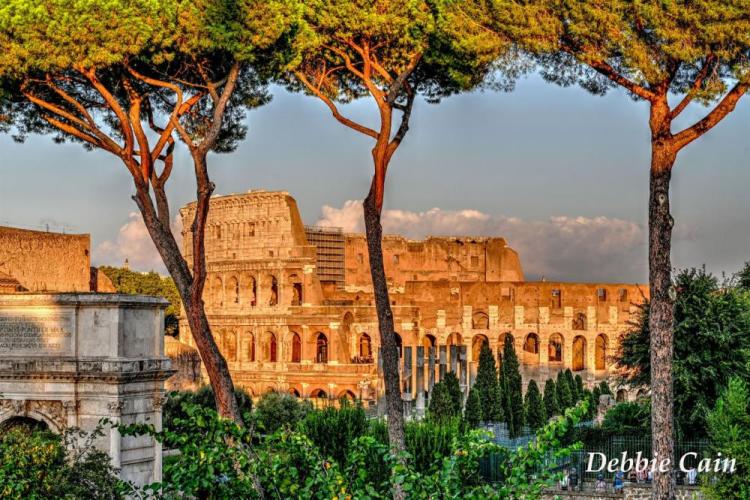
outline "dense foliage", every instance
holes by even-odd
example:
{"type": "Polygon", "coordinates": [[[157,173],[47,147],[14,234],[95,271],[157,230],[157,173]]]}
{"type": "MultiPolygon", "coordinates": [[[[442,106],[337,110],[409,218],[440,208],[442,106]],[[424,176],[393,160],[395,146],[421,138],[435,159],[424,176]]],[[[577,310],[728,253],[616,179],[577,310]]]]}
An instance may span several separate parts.
{"type": "Polygon", "coordinates": [[[99,268],[110,280],[118,293],[131,294],[141,294],[162,297],[168,300],[170,304],[165,311],[165,334],[176,336],[178,332],[178,319],[181,309],[181,303],[179,294],[172,278],[163,276],[153,271],[145,273],[132,271],[130,269],[105,266],[99,268]]]}
{"type": "Polygon", "coordinates": [[[558,401],[556,385],[554,379],[550,378],[545,382],[543,399],[545,406],[546,413],[549,418],[560,414],[560,405],[558,401]]]}
{"type": "MultiPolygon", "coordinates": [[[[679,435],[692,437],[705,436],[706,428],[705,418],[709,409],[713,407],[719,395],[731,377],[737,377],[745,381],[750,381],[750,296],[730,283],[722,284],[712,275],[701,269],[689,269],[679,272],[676,278],[677,296],[675,307],[675,340],[673,366],[674,376],[675,424],[679,435]]],[[[639,319],[630,331],[622,337],[617,360],[620,366],[628,370],[624,381],[634,387],[647,387],[650,381],[650,364],[648,319],[649,309],[647,303],[643,308],[639,319]]]]}
{"type": "MultiPolygon", "coordinates": [[[[186,408],[193,406],[198,406],[203,408],[216,410],[215,400],[213,390],[210,386],[205,386],[195,391],[175,391],[169,393],[163,409],[163,422],[165,427],[169,427],[179,419],[183,420],[187,418],[186,408]]],[[[252,398],[247,392],[242,389],[236,389],[235,394],[243,419],[246,424],[250,424],[252,417],[251,413],[253,406],[252,398]]]]}
{"type": "Polygon", "coordinates": [[[48,431],[22,425],[17,425],[0,433],[0,497],[15,499],[73,498],[90,499],[117,499],[129,491],[129,487],[120,481],[111,465],[109,455],[94,448],[93,442],[101,437],[101,430],[88,434],[71,429],[62,436],[54,434],[48,431]]]}
{"type": "Polygon", "coordinates": [[[549,456],[566,456],[571,450],[562,446],[560,439],[589,410],[584,406],[567,410],[565,417],[553,420],[538,432],[537,440],[512,452],[493,444],[482,431],[465,430],[457,420],[441,423],[427,421],[409,423],[406,428],[407,454],[404,462],[390,455],[385,427],[381,421],[365,426],[360,407],[348,405],[340,409],[312,410],[298,430],[289,429],[261,437],[255,442],[250,430],[220,418],[211,409],[185,404],[185,417],[177,419],[171,428],[157,433],[151,426],[141,425],[120,428],[124,435],[153,434],[169,449],[179,449],[181,453],[164,464],[164,483],[151,485],[142,492],[146,496],[161,496],[165,498],[258,498],[262,494],[274,498],[391,498],[390,476],[410,498],[519,498],[538,498],[543,488],[555,479],[554,474],[541,467],[549,456]],[[342,424],[348,426],[347,451],[323,452],[316,443],[332,438],[324,433],[333,431],[342,424]],[[479,474],[479,461],[491,454],[499,458],[499,484],[487,484],[479,474]],[[319,436],[312,439],[305,430],[319,436]]]}
{"type": "Polygon", "coordinates": [[[607,411],[601,424],[601,428],[613,434],[628,435],[646,435],[650,434],[651,422],[650,402],[646,401],[644,402],[625,402],[619,403],[607,411]]]}
{"type": "Polygon", "coordinates": [[[714,450],[721,453],[725,457],[734,459],[736,468],[734,474],[718,474],[711,480],[706,482],[706,491],[710,498],[721,499],[745,499],[750,498],[750,388],[745,380],[732,377],[707,417],[708,431],[714,450]]]}
{"type": "Polygon", "coordinates": [[[302,401],[290,394],[278,392],[268,392],[259,398],[256,404],[256,409],[254,413],[254,421],[259,431],[265,433],[271,434],[282,428],[292,428],[305,417],[312,407],[309,401],[302,401]]]}
{"type": "Polygon", "coordinates": [[[535,431],[544,425],[547,421],[547,417],[546,408],[537,384],[535,380],[530,380],[528,385],[524,403],[525,409],[525,419],[526,423],[531,430],[535,431]]]}

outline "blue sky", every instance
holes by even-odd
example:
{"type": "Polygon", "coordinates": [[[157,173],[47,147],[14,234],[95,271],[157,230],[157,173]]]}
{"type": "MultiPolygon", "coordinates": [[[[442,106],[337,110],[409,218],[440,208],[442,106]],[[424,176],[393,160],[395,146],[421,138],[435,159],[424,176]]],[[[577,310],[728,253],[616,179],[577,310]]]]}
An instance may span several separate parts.
{"type": "MultiPolygon", "coordinates": [[[[533,76],[520,80],[514,93],[479,92],[447,99],[437,106],[417,101],[409,135],[391,163],[385,208],[392,210],[385,228],[418,237],[431,233],[470,232],[503,236],[519,251],[528,277],[585,281],[642,281],[646,279],[645,231],[647,208],[649,148],[646,106],[617,91],[597,98],[576,87],[560,88],[533,76]]],[[[337,224],[356,231],[356,204],[346,204],[365,196],[370,178],[370,140],[338,124],[318,100],[273,88],[273,102],[248,114],[249,134],[236,153],[211,156],[210,167],[219,194],[242,192],[250,189],[287,190],[297,199],[304,221],[337,224]]],[[[130,214],[135,211],[130,178],[119,161],[102,152],[87,152],[77,145],[57,145],[48,137],[33,137],[20,146],[6,136],[0,138],[0,223],[26,227],[50,225],[92,234],[96,263],[119,263],[126,256],[140,268],[160,267],[147,241],[129,242],[143,236],[130,214]]],[[[673,177],[673,210],[677,224],[673,255],[676,267],[707,265],[713,272],[734,271],[750,258],[750,164],[750,95],[723,123],[681,153],[673,177]]],[[[187,154],[180,152],[169,192],[173,210],[192,199],[194,190],[187,154]]],[[[366,100],[344,107],[349,116],[365,121],[372,118],[372,104],[366,100]]],[[[685,121],[699,118],[705,109],[694,105],[685,112],[685,121]]]]}

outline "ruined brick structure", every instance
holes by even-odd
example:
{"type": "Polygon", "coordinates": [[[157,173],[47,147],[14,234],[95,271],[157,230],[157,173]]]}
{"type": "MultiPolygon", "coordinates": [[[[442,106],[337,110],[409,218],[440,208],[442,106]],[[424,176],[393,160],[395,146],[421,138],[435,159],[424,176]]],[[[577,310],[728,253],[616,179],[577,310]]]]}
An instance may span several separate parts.
{"type": "Polygon", "coordinates": [[[90,267],[90,236],[86,234],[71,235],[58,233],[37,231],[0,226],[0,293],[39,292],[87,292],[92,291],[113,292],[114,288],[109,280],[95,269],[90,267]]]}
{"type": "MultiPolygon", "coordinates": [[[[236,383],[256,395],[272,390],[286,391],[308,398],[359,397],[373,401],[383,392],[378,365],[379,338],[364,234],[346,234],[337,229],[304,227],[294,199],[286,192],[251,191],[245,194],[214,197],[211,202],[205,246],[208,275],[204,300],[211,326],[236,383]]],[[[506,334],[512,335],[521,363],[525,383],[532,377],[541,382],[567,367],[581,374],[588,385],[609,376],[613,370],[611,359],[618,339],[649,287],[632,284],[590,284],[524,281],[519,255],[501,238],[473,237],[431,237],[418,242],[398,236],[385,236],[383,246],[393,312],[401,348],[403,398],[423,407],[428,392],[446,371],[455,371],[466,388],[475,376],[480,346],[486,341],[499,354],[506,334]]],[[[182,209],[183,227],[190,228],[196,206],[191,204],[182,209]]],[[[184,231],[183,249],[189,262],[192,247],[190,231],[184,231]]],[[[181,320],[181,341],[193,345],[187,324],[181,320]]]]}

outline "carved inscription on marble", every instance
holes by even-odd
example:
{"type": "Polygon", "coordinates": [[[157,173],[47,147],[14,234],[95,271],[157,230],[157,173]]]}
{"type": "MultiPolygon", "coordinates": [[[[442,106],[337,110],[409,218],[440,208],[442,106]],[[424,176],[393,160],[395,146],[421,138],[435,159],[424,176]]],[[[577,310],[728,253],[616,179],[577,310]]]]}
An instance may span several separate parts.
{"type": "Polygon", "coordinates": [[[74,326],[74,316],[72,311],[47,310],[43,309],[1,309],[0,314],[0,354],[23,355],[41,355],[50,354],[54,355],[65,354],[71,351],[74,326]]]}

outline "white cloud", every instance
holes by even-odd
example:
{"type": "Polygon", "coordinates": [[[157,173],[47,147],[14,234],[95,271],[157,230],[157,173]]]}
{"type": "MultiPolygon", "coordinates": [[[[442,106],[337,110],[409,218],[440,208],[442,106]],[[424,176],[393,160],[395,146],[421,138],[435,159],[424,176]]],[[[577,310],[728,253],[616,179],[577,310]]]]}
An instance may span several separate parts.
{"type": "MultiPolygon", "coordinates": [[[[384,232],[400,234],[410,238],[423,238],[428,235],[481,236],[497,236],[505,238],[509,245],[519,253],[527,279],[538,279],[543,276],[550,280],[559,280],[589,282],[621,281],[626,282],[645,281],[647,277],[646,233],[641,225],[632,221],[601,216],[585,217],[553,216],[545,220],[525,220],[520,218],[486,214],[476,210],[451,211],[434,208],[422,213],[400,210],[384,210],[383,217],[384,232]]],[[[348,201],[340,208],[324,206],[318,225],[341,227],[348,232],[363,232],[362,206],[360,201],[348,201]]]]}
{"type": "MultiPolygon", "coordinates": [[[[139,271],[149,271],[153,270],[162,273],[166,272],[163,262],[152,241],[141,215],[133,211],[125,224],[121,226],[115,240],[107,240],[97,245],[93,252],[92,259],[95,265],[105,265],[122,266],[126,258],[129,262],[130,268],[139,271]]],[[[172,230],[178,240],[178,244],[181,244],[181,222],[179,217],[174,218],[172,230]]]]}

